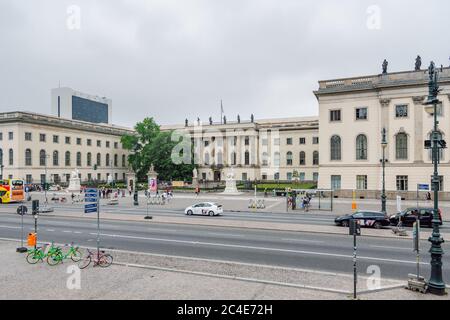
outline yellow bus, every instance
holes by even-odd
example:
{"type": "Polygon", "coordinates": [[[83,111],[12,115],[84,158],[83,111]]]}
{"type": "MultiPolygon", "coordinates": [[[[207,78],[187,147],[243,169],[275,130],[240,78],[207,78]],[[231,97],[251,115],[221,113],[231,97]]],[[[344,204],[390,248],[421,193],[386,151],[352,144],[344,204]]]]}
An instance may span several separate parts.
{"type": "Polygon", "coordinates": [[[21,202],[25,200],[24,181],[20,179],[4,179],[0,181],[0,204],[2,203],[21,202]]]}

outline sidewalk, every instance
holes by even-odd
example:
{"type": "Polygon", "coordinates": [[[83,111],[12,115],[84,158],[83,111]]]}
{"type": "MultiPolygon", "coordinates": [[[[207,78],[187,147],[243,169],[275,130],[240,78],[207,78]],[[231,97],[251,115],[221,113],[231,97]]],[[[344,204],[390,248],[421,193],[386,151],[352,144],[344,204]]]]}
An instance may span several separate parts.
{"type": "MultiPolygon", "coordinates": [[[[14,252],[18,243],[10,241],[0,241],[0,280],[2,284],[0,288],[0,299],[38,300],[55,299],[154,299],[170,300],[175,299],[200,300],[264,300],[268,299],[281,300],[350,300],[353,281],[350,275],[328,273],[317,271],[282,268],[198,259],[172,257],[116,251],[109,251],[114,257],[115,264],[107,269],[89,267],[80,272],[80,289],[68,289],[77,283],[71,261],[51,268],[45,263],[30,265],[25,260],[25,255],[14,252]],[[47,279],[44,286],[42,280],[47,279]]],[[[441,297],[416,293],[404,289],[405,281],[381,279],[381,287],[371,288],[369,279],[361,274],[358,284],[359,299],[364,300],[378,299],[391,300],[434,300],[439,299],[448,300],[449,296],[441,297]]]]}

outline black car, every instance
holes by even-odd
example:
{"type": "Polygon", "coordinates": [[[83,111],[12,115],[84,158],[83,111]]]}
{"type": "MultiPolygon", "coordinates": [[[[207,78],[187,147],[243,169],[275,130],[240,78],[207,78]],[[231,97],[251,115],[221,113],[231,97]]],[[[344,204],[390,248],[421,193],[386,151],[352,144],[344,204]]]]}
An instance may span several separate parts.
{"type": "Polygon", "coordinates": [[[351,219],[358,220],[360,225],[363,227],[372,227],[378,229],[384,226],[389,226],[390,222],[384,213],[379,211],[358,211],[353,214],[337,217],[335,220],[335,224],[339,226],[348,227],[351,219]]]}
{"type": "MultiPolygon", "coordinates": [[[[390,217],[390,221],[391,225],[398,225],[400,219],[403,226],[413,226],[414,222],[416,222],[417,217],[421,218],[420,219],[420,225],[423,226],[432,227],[433,214],[434,208],[417,207],[419,208],[409,208],[390,217]]],[[[442,226],[442,216],[441,211],[442,210],[438,209],[440,223],[442,226]]]]}

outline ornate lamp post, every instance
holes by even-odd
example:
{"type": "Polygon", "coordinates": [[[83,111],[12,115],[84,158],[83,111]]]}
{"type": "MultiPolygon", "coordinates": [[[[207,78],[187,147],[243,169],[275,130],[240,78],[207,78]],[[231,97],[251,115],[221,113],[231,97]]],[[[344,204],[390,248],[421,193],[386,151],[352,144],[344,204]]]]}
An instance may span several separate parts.
{"type": "Polygon", "coordinates": [[[385,164],[387,161],[385,157],[385,150],[387,146],[386,132],[386,128],[382,128],[382,140],[381,144],[382,148],[382,160],[381,158],[382,166],[382,185],[381,204],[381,211],[385,213],[386,213],[386,203],[385,184],[385,164]]]}
{"type": "Polygon", "coordinates": [[[437,111],[437,106],[440,102],[437,96],[439,92],[438,79],[438,74],[435,68],[434,62],[431,63],[428,69],[429,77],[429,95],[426,102],[424,103],[426,112],[432,114],[434,118],[434,128],[431,136],[432,150],[432,158],[434,169],[432,180],[432,186],[434,194],[434,208],[432,224],[433,226],[433,231],[432,236],[427,240],[432,243],[429,251],[431,254],[431,275],[428,284],[428,291],[433,294],[440,295],[444,295],[446,287],[442,275],[442,256],[444,252],[441,246],[444,241],[440,234],[439,227],[440,221],[438,211],[438,191],[439,187],[438,164],[439,149],[445,146],[440,141],[441,134],[438,130],[437,111]]]}
{"type": "Polygon", "coordinates": [[[138,198],[138,192],[137,188],[138,184],[137,182],[138,172],[138,160],[137,156],[139,148],[139,145],[136,145],[134,149],[135,159],[135,164],[134,168],[135,174],[135,180],[134,199],[134,205],[137,206],[139,205],[138,198]]]}

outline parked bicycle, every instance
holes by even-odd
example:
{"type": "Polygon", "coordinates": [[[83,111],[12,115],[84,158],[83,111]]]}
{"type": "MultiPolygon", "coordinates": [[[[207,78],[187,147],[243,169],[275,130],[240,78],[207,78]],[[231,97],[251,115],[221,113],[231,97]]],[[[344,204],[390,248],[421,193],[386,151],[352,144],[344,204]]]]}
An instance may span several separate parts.
{"type": "Polygon", "coordinates": [[[78,262],[81,260],[82,254],[78,247],[74,247],[73,241],[70,245],[69,249],[66,254],[63,253],[62,248],[58,247],[50,254],[47,255],[47,263],[51,266],[53,266],[63,262],[65,260],[69,258],[74,262],[78,262]]]}
{"type": "Polygon", "coordinates": [[[113,257],[109,254],[105,253],[105,251],[101,251],[99,252],[95,251],[91,251],[87,249],[88,254],[79,261],[78,265],[80,269],[83,269],[89,266],[93,260],[93,266],[108,267],[113,263],[113,257]]]}
{"type": "Polygon", "coordinates": [[[40,261],[42,262],[46,258],[50,255],[54,254],[58,248],[56,245],[55,247],[53,241],[47,251],[46,249],[45,251],[44,247],[39,247],[33,248],[28,250],[28,253],[26,258],[27,262],[31,264],[35,264],[40,261]]]}

